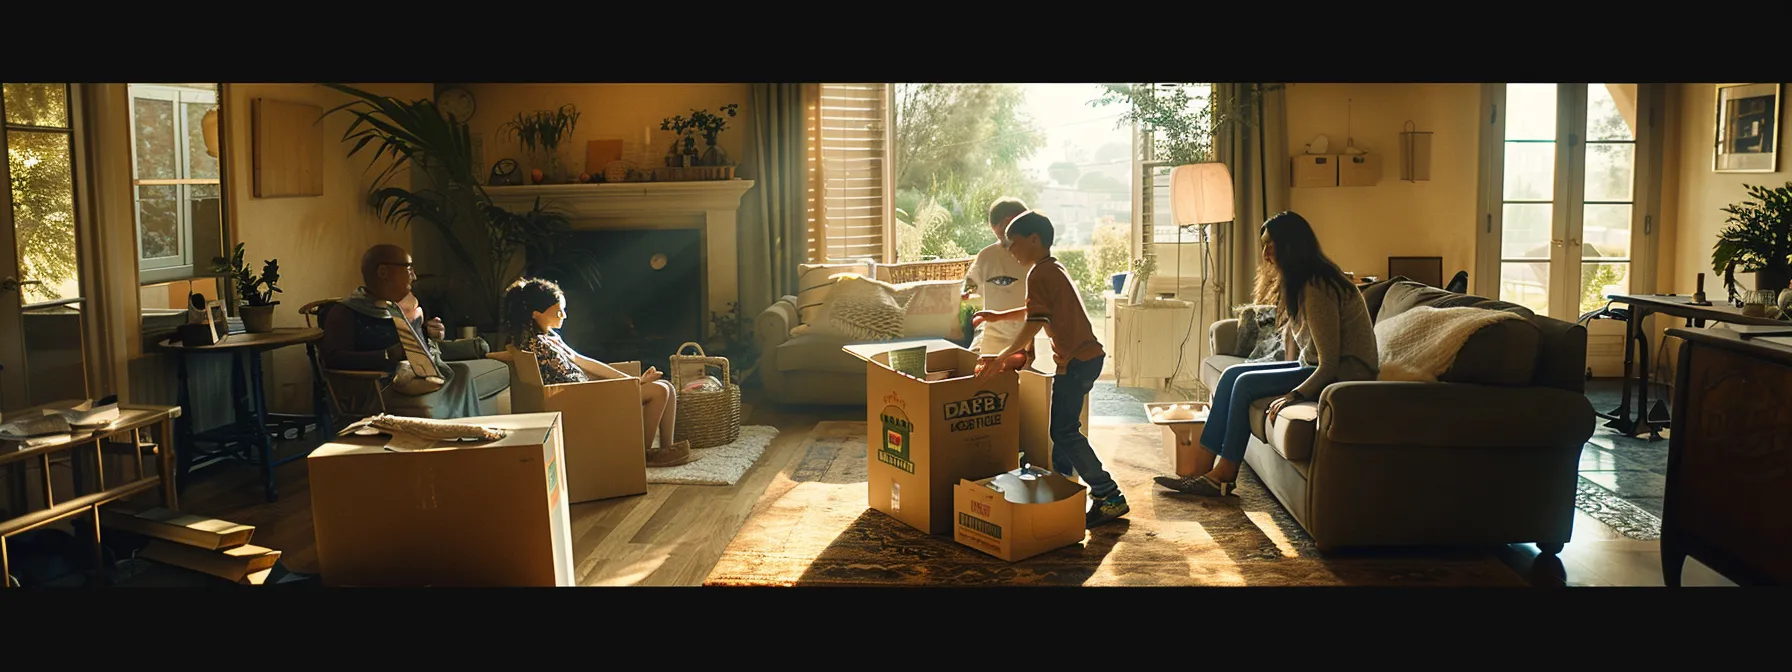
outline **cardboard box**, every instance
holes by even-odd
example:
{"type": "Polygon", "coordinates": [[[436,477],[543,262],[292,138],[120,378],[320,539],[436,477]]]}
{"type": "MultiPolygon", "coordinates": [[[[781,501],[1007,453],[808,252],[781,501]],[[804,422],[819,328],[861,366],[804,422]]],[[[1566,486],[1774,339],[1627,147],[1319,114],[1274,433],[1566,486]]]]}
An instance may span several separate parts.
{"type": "Polygon", "coordinates": [[[1302,155],[1293,156],[1291,187],[1335,187],[1339,185],[1339,156],[1330,154],[1320,155],[1302,155]]]}
{"type": "Polygon", "coordinates": [[[944,534],[952,530],[952,489],[959,481],[1018,469],[1019,439],[1018,374],[1005,371],[981,382],[972,376],[979,356],[968,350],[956,347],[934,350],[926,354],[926,372],[950,372],[953,376],[929,382],[894,371],[887,351],[871,355],[867,363],[868,473],[868,505],[928,534],[944,534]]]}
{"type": "MultiPolygon", "coordinates": [[[[1206,421],[1210,408],[1207,402],[1155,402],[1145,404],[1147,416],[1162,429],[1164,455],[1173,472],[1179,477],[1186,478],[1196,473],[1195,456],[1200,447],[1198,442],[1206,421]],[[1190,405],[1200,419],[1194,420],[1157,420],[1152,415],[1154,408],[1165,408],[1181,404],[1190,405]]],[[[1213,465],[1202,465],[1203,471],[1213,465]]]]}
{"type": "Polygon", "coordinates": [[[1339,156],[1338,177],[1338,187],[1353,187],[1374,186],[1379,183],[1382,175],[1381,159],[1377,154],[1347,154],[1339,156]]]}
{"type": "Polygon", "coordinates": [[[1040,485],[1048,490],[1052,500],[1046,503],[1014,503],[989,485],[1001,476],[959,482],[955,490],[955,513],[954,538],[957,542],[1004,560],[1016,561],[1084,541],[1086,529],[1087,488],[1056,473],[1048,472],[1038,477],[1040,485]]]}
{"type": "Polygon", "coordinates": [[[505,438],[487,442],[439,442],[425,450],[389,450],[387,435],[340,437],[315,449],[307,459],[320,578],[328,586],[416,587],[421,586],[575,586],[560,412],[465,418],[464,422],[509,430],[505,438]]]}
{"type": "MultiPolygon", "coordinates": [[[[1029,368],[1020,371],[1018,375],[1019,399],[1019,443],[1021,464],[1029,464],[1047,470],[1053,469],[1052,458],[1053,445],[1050,436],[1050,411],[1051,391],[1054,375],[1029,368]]],[[[1090,396],[1085,394],[1081,416],[1081,432],[1086,438],[1090,432],[1090,396]]]]}
{"type": "MultiPolygon", "coordinates": [[[[647,487],[640,379],[628,378],[548,385],[542,380],[536,356],[511,345],[506,348],[511,379],[511,401],[515,413],[562,413],[566,474],[571,504],[646,493],[647,487]]],[[[611,367],[632,376],[640,375],[640,362],[616,362],[611,367]]]]}

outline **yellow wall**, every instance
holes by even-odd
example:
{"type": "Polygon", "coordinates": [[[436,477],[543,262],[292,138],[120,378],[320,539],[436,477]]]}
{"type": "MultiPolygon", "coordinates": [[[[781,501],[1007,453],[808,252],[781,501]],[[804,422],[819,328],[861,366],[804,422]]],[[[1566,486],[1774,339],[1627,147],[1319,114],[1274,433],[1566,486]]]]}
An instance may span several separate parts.
{"type": "Polygon", "coordinates": [[[1288,143],[1291,154],[1300,154],[1319,133],[1328,136],[1330,153],[1340,153],[1352,136],[1357,148],[1382,157],[1382,180],[1374,187],[1291,188],[1291,208],[1312,223],[1327,254],[1347,272],[1386,277],[1389,256],[1442,256],[1444,282],[1460,270],[1467,270],[1473,279],[1478,179],[1477,111],[1480,103],[1479,84],[1357,84],[1299,83],[1286,87],[1288,143]],[[1408,119],[1416,123],[1417,130],[1433,132],[1431,181],[1414,183],[1400,181],[1399,135],[1408,119]]]}
{"type": "MultiPolygon", "coordinates": [[[[231,84],[225,102],[232,140],[227,161],[229,198],[235,239],[246,245],[246,259],[257,265],[269,258],[280,259],[282,290],[274,317],[275,327],[297,327],[306,324],[298,309],[309,301],[345,295],[360,285],[359,261],[366,248],[378,243],[394,243],[409,247],[410,233],[383,223],[366,201],[367,188],[376,171],[367,171],[367,155],[347,158],[348,145],[339,142],[351,119],[347,114],[337,114],[317,126],[317,146],[322,152],[324,194],[316,197],[260,198],[254,197],[250,100],[264,98],[311,104],[326,110],[348,101],[350,97],[317,84],[231,84]]],[[[265,365],[270,389],[269,406],[278,411],[303,412],[309,409],[311,375],[304,347],[290,347],[274,351],[265,365]]],[[[365,91],[408,99],[432,96],[431,84],[353,84],[365,91]]]]}
{"type": "MultiPolygon", "coordinates": [[[[751,180],[748,99],[751,84],[738,83],[692,84],[619,83],[587,84],[556,83],[550,84],[487,83],[461,85],[475,97],[476,111],[469,123],[470,131],[483,136],[484,173],[489,171],[491,164],[504,157],[516,159],[526,173],[533,166],[514,140],[506,138],[498,128],[521,113],[555,109],[570,102],[581,114],[571,138],[562,142],[561,164],[573,176],[584,170],[586,142],[599,139],[620,139],[640,144],[645,131],[651,129],[656,144],[663,138],[669,145],[671,133],[658,131],[662,119],[678,115],[689,117],[693,108],[716,112],[723,104],[740,104],[740,110],[718,137],[718,144],[740,167],[736,174],[751,180]]],[[[664,155],[665,146],[655,146],[655,158],[664,155]]],[[[705,148],[699,138],[698,150],[705,148]]]]}

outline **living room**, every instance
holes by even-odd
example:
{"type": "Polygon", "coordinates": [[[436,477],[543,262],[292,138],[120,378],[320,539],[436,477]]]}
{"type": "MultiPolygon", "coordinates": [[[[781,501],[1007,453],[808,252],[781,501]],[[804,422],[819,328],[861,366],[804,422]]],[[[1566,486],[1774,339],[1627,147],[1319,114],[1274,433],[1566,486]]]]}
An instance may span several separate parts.
{"type": "MultiPolygon", "coordinates": [[[[637,451],[586,490],[609,496],[567,500],[568,585],[938,585],[967,580],[1064,585],[1390,585],[1385,576],[1418,577],[1416,585],[1663,585],[1661,541],[1672,434],[1581,413],[1543,440],[1536,512],[1457,519],[1496,538],[1442,545],[1437,521],[1413,520],[1387,548],[1321,550],[1310,505],[1251,476],[1267,457],[1248,462],[1234,500],[1185,495],[1153,484],[1177,466],[1163,454],[1172,431],[1146,412],[1148,404],[1212,401],[1206,361],[1252,350],[1213,339],[1249,303],[1262,252],[1256,226],[1285,209],[1301,214],[1338,268],[1389,296],[1394,275],[1463,294],[1505,302],[1561,324],[1577,382],[1552,382],[1599,413],[1665,420],[1679,370],[1679,319],[1659,308],[1630,353],[1619,295],[1700,293],[1727,307],[1712,259],[1730,207],[1750,201],[1745,185],[1779,189],[1786,173],[1774,160],[1781,85],[1641,84],[1552,85],[1337,83],[1146,85],[923,85],[414,83],[399,84],[6,84],[8,138],[63,136],[62,181],[17,183],[42,162],[11,167],[16,189],[60,187],[67,218],[13,212],[10,277],[56,285],[54,295],[25,286],[0,346],[0,410],[9,422],[27,409],[72,399],[175,408],[186,427],[142,449],[180,482],[87,505],[139,510],[160,506],[254,530],[253,545],[280,552],[273,583],[331,582],[312,471],[360,410],[345,402],[354,376],[332,377],[319,362],[321,307],[363,285],[369,249],[396,244],[409,256],[415,306],[450,341],[475,342],[476,375],[505,381],[475,401],[485,416],[514,415],[554,404],[505,347],[504,287],[527,274],[554,278],[566,292],[565,343],[594,359],[655,369],[676,385],[691,462],[655,464],[637,451]],[[1133,512],[1068,544],[1012,563],[881,512],[868,494],[867,427],[882,406],[865,395],[877,356],[842,351],[841,344],[927,339],[972,346],[974,299],[957,298],[971,258],[996,239],[987,220],[991,200],[1017,195],[1066,228],[1063,261],[1108,357],[1082,429],[1129,496],[1133,512]],[[840,272],[915,295],[953,294],[940,315],[905,311],[899,329],[858,323],[827,344],[798,332],[832,310],[804,278],[832,285],[840,272]],[[431,218],[420,156],[441,154],[463,189],[518,217],[494,215],[517,239],[431,218]],[[1724,153],[1718,111],[1767,97],[1766,152],[1724,153]],[[287,332],[295,339],[207,357],[166,341],[215,300],[225,312],[206,348],[287,332]],[[1224,195],[1187,207],[1176,166],[1222,166],[1224,195]],[[253,439],[222,439],[201,461],[186,434],[259,423],[253,439]],[[142,210],[156,188],[180,188],[175,216],[142,210]],[[160,132],[178,161],[164,172],[141,157],[160,132]],[[160,222],[181,241],[157,261],[145,223],[160,222]],[[1599,232],[1627,249],[1568,253],[1599,232]],[[273,300],[269,332],[235,326],[273,300]],[[221,273],[210,262],[242,245],[245,264],[221,273]],[[565,248],[549,265],[535,258],[537,235],[565,248]],[[1097,129],[1077,152],[1064,148],[1065,129],[1097,129]],[[1635,387],[1621,381],[1629,359],[1653,379],[1635,387]],[[1226,218],[1181,218],[1223,200],[1226,218]],[[1595,193],[1596,177],[1624,182],[1622,195],[1595,193]],[[372,205],[377,188],[408,190],[382,204],[372,205]],[[466,145],[423,147],[464,130],[466,145]],[[1119,164],[1119,185],[1093,166],[1119,164]],[[1333,164],[1329,184],[1310,167],[1333,164]]],[[[108,530],[95,561],[39,559],[27,579],[61,586],[86,574],[198,584],[203,575],[131,557],[132,532],[108,530]]],[[[117,465],[48,460],[10,462],[9,518],[44,509],[40,480],[55,480],[53,502],[81,502],[117,465]]],[[[1375,488],[1512,497],[1473,474],[1470,461],[1375,488]]],[[[608,410],[564,414],[567,460],[579,444],[619,444],[608,410]]],[[[1542,419],[1496,405],[1451,415],[1516,437],[1542,419]]],[[[1736,267],[1738,296],[1784,286],[1786,278],[1745,266],[1736,267]]],[[[1689,585],[1742,583],[1706,567],[1696,555],[1683,576],[1689,585]]],[[[1039,419],[1017,423],[1020,449],[1052,443],[1039,419]]],[[[1252,450],[1299,462],[1259,426],[1252,450]]],[[[1764,227],[1792,226],[1769,202],[1764,227]]],[[[1498,450],[1459,435],[1433,442],[1498,450]]]]}

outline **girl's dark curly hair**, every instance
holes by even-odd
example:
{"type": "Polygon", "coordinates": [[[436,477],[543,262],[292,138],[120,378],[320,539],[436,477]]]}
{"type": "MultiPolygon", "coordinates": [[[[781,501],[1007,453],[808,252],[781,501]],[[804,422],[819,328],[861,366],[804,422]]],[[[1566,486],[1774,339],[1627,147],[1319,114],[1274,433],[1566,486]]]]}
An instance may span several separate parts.
{"type": "Polygon", "coordinates": [[[503,299],[504,332],[510,344],[522,347],[534,328],[533,313],[546,310],[564,301],[565,296],[560,286],[551,280],[536,278],[520,278],[506,289],[503,299]]]}

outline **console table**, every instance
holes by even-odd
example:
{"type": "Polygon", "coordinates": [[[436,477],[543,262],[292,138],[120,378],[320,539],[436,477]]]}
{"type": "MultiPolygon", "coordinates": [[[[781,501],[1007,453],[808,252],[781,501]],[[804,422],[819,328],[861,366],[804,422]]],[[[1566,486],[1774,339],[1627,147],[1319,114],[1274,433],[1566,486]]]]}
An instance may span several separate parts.
{"type": "Polygon", "coordinates": [[[1644,329],[1645,319],[1653,313],[1685,318],[1687,327],[1704,327],[1707,321],[1735,324],[1760,325],[1787,325],[1787,321],[1744,315],[1741,309],[1720,300],[1707,305],[1692,305],[1690,296],[1667,294],[1635,294],[1631,295],[1608,295],[1609,301],[1628,305],[1624,360],[1624,385],[1622,389],[1620,406],[1610,414],[1597,414],[1608,419],[1606,426],[1629,436],[1647,433],[1650,440],[1659,440],[1659,427],[1648,418],[1649,359],[1647,334],[1644,329]],[[1637,388],[1638,399],[1635,418],[1631,417],[1632,387],[1637,388]]]}
{"type": "Polygon", "coordinates": [[[1741,585],[1784,585],[1792,582],[1792,435],[1785,417],[1792,404],[1792,346],[1743,337],[1732,329],[1672,329],[1667,334],[1682,339],[1672,418],[1660,549],[1664,584],[1678,587],[1685,558],[1691,556],[1741,585]]]}

